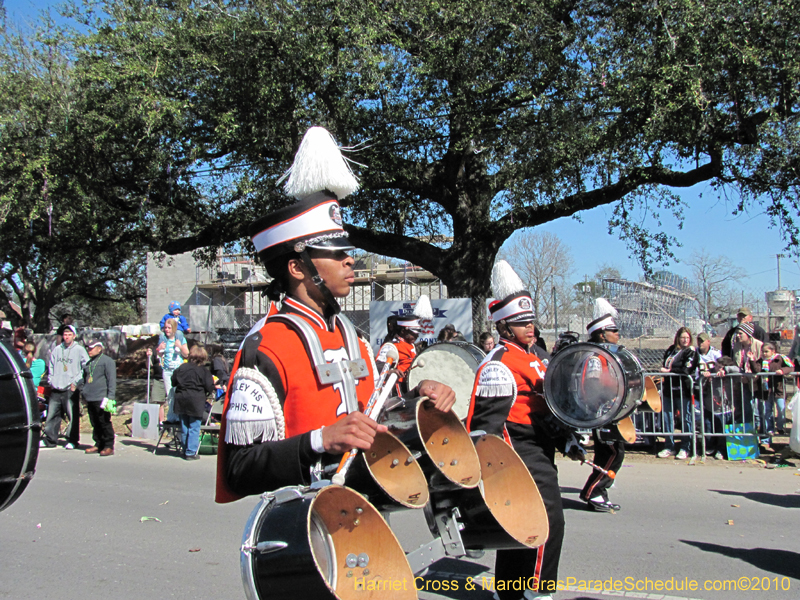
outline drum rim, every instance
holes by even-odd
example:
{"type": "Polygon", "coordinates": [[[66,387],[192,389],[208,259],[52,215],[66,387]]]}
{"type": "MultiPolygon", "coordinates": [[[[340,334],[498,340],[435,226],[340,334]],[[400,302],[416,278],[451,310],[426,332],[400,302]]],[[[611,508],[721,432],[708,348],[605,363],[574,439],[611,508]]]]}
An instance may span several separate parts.
{"type": "Polygon", "coordinates": [[[24,476],[31,470],[35,470],[38,457],[38,438],[34,445],[33,432],[33,414],[28,396],[25,392],[26,387],[23,372],[17,363],[18,357],[15,357],[6,344],[2,343],[0,348],[8,360],[12,368],[13,376],[22,395],[27,419],[27,449],[14,485],[12,490],[8,497],[0,505],[0,512],[11,505],[17,498],[21,492],[21,486],[28,483],[24,476]]]}
{"type": "Polygon", "coordinates": [[[606,416],[580,422],[563,414],[562,410],[556,410],[555,403],[550,398],[553,394],[552,385],[546,376],[544,382],[544,397],[550,411],[560,420],[573,427],[590,429],[603,426],[620,420],[632,412],[640,402],[641,398],[633,403],[633,408],[625,414],[621,414],[626,405],[630,390],[628,373],[619,356],[620,349],[632,358],[642,372],[640,363],[634,354],[621,345],[615,344],[600,344],[587,341],[569,345],[551,359],[547,372],[551,372],[552,365],[559,357],[578,352],[582,347],[584,352],[587,346],[600,349],[603,355],[610,355],[621,372],[624,394],[618,405],[618,409],[610,418],[606,416]]]}

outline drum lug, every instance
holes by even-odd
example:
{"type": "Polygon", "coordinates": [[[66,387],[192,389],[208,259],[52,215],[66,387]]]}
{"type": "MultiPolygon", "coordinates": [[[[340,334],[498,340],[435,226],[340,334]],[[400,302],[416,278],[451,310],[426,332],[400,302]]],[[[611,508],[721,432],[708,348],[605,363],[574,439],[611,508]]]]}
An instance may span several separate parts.
{"type": "Polygon", "coordinates": [[[256,546],[248,545],[243,545],[240,550],[245,553],[250,553],[255,552],[261,554],[266,554],[285,549],[288,547],[288,543],[280,541],[267,541],[258,543],[256,546]]]}
{"type": "Polygon", "coordinates": [[[266,496],[269,497],[278,505],[303,498],[303,494],[302,489],[295,487],[289,487],[276,490],[266,496]]]}

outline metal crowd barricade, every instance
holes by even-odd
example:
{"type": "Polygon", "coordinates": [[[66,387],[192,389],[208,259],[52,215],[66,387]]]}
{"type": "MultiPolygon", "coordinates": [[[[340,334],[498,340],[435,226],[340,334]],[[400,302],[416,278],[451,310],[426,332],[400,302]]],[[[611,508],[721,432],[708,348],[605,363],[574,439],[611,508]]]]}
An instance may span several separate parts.
{"type": "Polygon", "coordinates": [[[667,438],[666,448],[671,446],[676,454],[682,446],[693,459],[721,451],[729,436],[735,436],[743,447],[753,445],[758,448],[760,438],[770,438],[771,420],[767,418],[776,407],[769,399],[779,400],[774,395],[776,378],[783,377],[784,402],[788,402],[796,388],[798,373],[794,372],[782,376],[771,373],[746,374],[734,373],[722,375],[702,376],[697,380],[690,376],[671,373],[644,373],[653,377],[658,385],[662,401],[662,413],[636,412],[632,415],[638,438],[643,441],[650,440],[654,445],[657,437],[667,438]]]}

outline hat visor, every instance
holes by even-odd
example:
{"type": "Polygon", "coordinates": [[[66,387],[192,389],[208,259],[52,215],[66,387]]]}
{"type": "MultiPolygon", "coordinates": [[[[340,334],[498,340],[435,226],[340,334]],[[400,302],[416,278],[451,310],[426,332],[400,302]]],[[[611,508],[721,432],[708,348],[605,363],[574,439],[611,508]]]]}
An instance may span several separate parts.
{"type": "Polygon", "coordinates": [[[504,320],[508,323],[532,322],[536,323],[536,319],[534,313],[530,312],[525,312],[512,316],[504,320]]]}
{"type": "Polygon", "coordinates": [[[349,240],[349,238],[345,236],[338,236],[314,241],[306,242],[306,247],[321,250],[330,250],[328,251],[337,250],[352,250],[356,248],[349,240]]]}

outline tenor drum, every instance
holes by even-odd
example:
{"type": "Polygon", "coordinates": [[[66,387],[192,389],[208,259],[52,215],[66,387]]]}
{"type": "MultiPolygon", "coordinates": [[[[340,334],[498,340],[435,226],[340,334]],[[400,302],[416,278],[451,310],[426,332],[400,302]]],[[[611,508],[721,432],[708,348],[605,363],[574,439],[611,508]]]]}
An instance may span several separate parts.
{"type": "Polygon", "coordinates": [[[578,428],[596,428],[622,419],[642,403],[645,391],[645,382],[638,358],[622,346],[610,344],[596,344],[587,342],[569,345],[552,358],[548,366],[544,380],[544,393],[547,404],[557,418],[568,425],[578,428]]]}
{"type": "Polygon", "coordinates": [[[412,600],[416,598],[413,574],[398,540],[378,511],[361,495],[346,487],[331,485],[317,490],[302,488],[286,488],[264,495],[250,516],[243,535],[240,559],[244,589],[249,600],[263,599],[292,600],[299,598],[354,600],[385,598],[389,599],[412,600]]]}
{"type": "Polygon", "coordinates": [[[41,426],[38,410],[38,401],[31,374],[25,367],[17,352],[4,343],[0,343],[0,510],[9,506],[21,495],[34,475],[38,455],[41,426]]]}
{"type": "Polygon", "coordinates": [[[513,448],[502,439],[494,435],[483,435],[474,442],[481,466],[481,484],[478,488],[432,492],[431,508],[426,510],[429,526],[435,535],[435,519],[442,511],[457,507],[460,521],[465,527],[459,532],[466,549],[505,549],[538,547],[548,539],[549,525],[546,510],[538,488],[525,464],[513,448]]]}
{"type": "Polygon", "coordinates": [[[412,451],[420,454],[418,461],[428,480],[430,491],[441,488],[464,487],[470,488],[478,486],[481,476],[480,462],[473,443],[462,422],[453,411],[443,412],[436,409],[433,402],[424,397],[405,401],[399,405],[383,411],[377,421],[387,426],[392,434],[396,436],[412,451]]]}
{"type": "Polygon", "coordinates": [[[388,512],[404,509],[422,508],[428,503],[429,493],[426,477],[415,456],[400,440],[388,432],[376,434],[371,449],[360,452],[347,472],[345,484],[366,496],[372,504],[382,512],[388,512]]]}
{"type": "Polygon", "coordinates": [[[472,344],[464,342],[447,342],[433,345],[422,351],[414,360],[408,373],[409,390],[419,384],[422,380],[429,379],[441,382],[452,388],[456,394],[456,402],[452,409],[462,420],[467,418],[470,400],[477,370],[485,355],[481,349],[472,344]]]}

